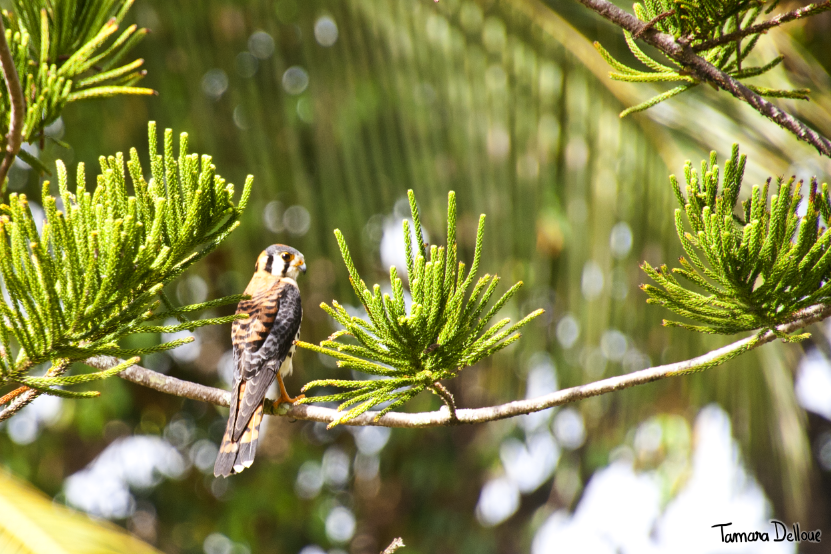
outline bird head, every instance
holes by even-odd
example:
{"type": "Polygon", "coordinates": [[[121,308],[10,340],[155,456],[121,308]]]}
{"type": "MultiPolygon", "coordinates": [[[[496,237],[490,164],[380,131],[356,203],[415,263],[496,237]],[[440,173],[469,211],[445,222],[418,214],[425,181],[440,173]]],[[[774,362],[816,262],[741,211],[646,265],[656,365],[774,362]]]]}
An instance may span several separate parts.
{"type": "Polygon", "coordinates": [[[306,273],[306,266],[303,254],[288,245],[276,244],[268,247],[262,252],[258,258],[256,266],[256,271],[263,271],[277,277],[287,277],[296,280],[299,272],[306,273]]]}

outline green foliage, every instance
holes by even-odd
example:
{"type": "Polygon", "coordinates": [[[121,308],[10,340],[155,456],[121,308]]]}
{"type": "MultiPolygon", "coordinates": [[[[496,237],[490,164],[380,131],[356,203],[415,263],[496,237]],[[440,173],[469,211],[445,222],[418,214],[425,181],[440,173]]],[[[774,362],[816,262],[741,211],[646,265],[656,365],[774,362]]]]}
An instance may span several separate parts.
{"type": "Polygon", "coordinates": [[[480,215],[474,258],[470,271],[465,276],[465,264],[457,261],[455,192],[448,193],[447,247],[430,246],[429,255],[423,239],[419,214],[414,195],[410,189],[409,196],[416,246],[413,253],[409,220],[403,221],[408,280],[412,301],[410,311],[406,310],[404,285],[394,266],[390,268],[391,295],[383,292],[377,283],[371,292],[358,274],[342,234],[336,229],[335,234],[354,289],[366,310],[367,320],[352,316],[336,301],[320,306],[345,328],[317,346],[300,341],[299,346],[336,358],[339,367],[381,377],[367,380],[319,380],[308,383],[303,391],[324,386],[335,386],[349,390],[335,394],[304,399],[300,402],[341,401],[340,410],[351,407],[334,425],[347,421],[380,404],[390,403],[379,412],[379,417],[427,389],[438,395],[454,410],[452,396],[437,382],[455,377],[461,370],[497,352],[520,338],[518,330],[544,311],[539,309],[511,326],[507,317],[485,330],[488,323],[523,284],[518,282],[487,309],[499,281],[499,276],[485,275],[474,282],[480,263],[485,215],[480,215]],[[337,342],[343,336],[352,336],[358,344],[337,342]]]}
{"type": "MultiPolygon", "coordinates": [[[[754,185],[749,199],[741,203],[741,217],[733,211],[737,206],[746,159],[734,144],[731,157],[725,165],[722,183],[715,151],[708,162],[702,161],[700,173],[693,169],[689,161],[685,165],[686,194],[684,195],[675,176],[670,176],[671,185],[693,233],[684,231],[681,208],[675,211],[676,229],[687,256],[680,259],[681,268],[668,269],[665,265],[657,269],[644,262],[642,268],[661,288],[649,285],[642,287],[650,297],[648,302],[661,304],[679,315],[698,321],[704,325],[691,325],[674,321],[664,321],[665,325],[682,327],[700,332],[726,334],[769,328],[797,319],[800,310],[812,305],[831,301],[831,231],[820,226],[820,216],[827,226],[831,218],[831,200],[826,183],[819,192],[815,178],[811,183],[803,217],[796,212],[804,198],[801,194],[802,182],[794,183],[795,177],[777,179],[769,205],[770,178],[762,187],[754,185]],[[686,288],[674,277],[676,273],[706,292],[702,294],[686,288]]],[[[784,338],[791,340],[805,338],[798,336],[784,338]]]]}
{"type": "MultiPolygon", "coordinates": [[[[727,34],[724,22],[731,18],[737,18],[744,23],[743,27],[750,25],[761,12],[765,0],[680,0],[676,1],[664,0],[647,0],[634,5],[635,14],[644,22],[665,15],[655,23],[655,28],[677,38],[691,37],[700,42],[727,34]]],[[[770,13],[778,4],[780,0],[774,0],[763,13],[770,13]]]]}
{"type": "MultiPolygon", "coordinates": [[[[6,39],[9,45],[26,99],[26,108],[22,136],[23,142],[32,142],[42,137],[44,129],[58,118],[67,103],[84,99],[122,94],[154,94],[154,90],[132,86],[147,73],[140,69],[144,61],[139,59],[122,65],[123,59],[147,33],[147,29],[139,29],[133,24],[111,41],[134,0],[13,0],[14,13],[3,12],[3,20],[6,26],[6,39]]],[[[9,128],[10,110],[10,96],[4,93],[0,98],[0,142],[5,149],[5,138],[9,128]]],[[[42,170],[46,170],[37,160],[24,154],[21,158],[42,170]]],[[[3,80],[3,90],[7,88],[3,80]]]]}
{"type": "Polygon", "coordinates": [[[241,300],[237,295],[196,305],[158,310],[165,286],[218,246],[236,227],[249,197],[253,178],[248,176],[239,204],[233,203],[234,187],[217,174],[209,156],[188,153],[188,134],[181,133],[178,159],[174,154],[172,130],[165,130],[163,155],[157,152],[155,123],[149,123],[150,181],[145,180],[136,150],[132,148],[127,166],[135,196],[128,196],[123,154],[99,158],[101,169],[94,191],[87,191],[84,164],[78,164],[75,192],[70,191],[66,168],[59,160],[57,167],[59,198],[49,195],[49,182],[44,182],[42,200],[46,218],[39,232],[25,195],[11,194],[9,205],[0,205],[0,282],[9,294],[0,304],[0,384],[13,380],[49,394],[79,395],[53,388],[113,375],[131,364],[89,376],[59,377],[71,363],[101,354],[129,357],[167,350],[193,339],[182,339],[145,348],[122,349],[117,342],[129,334],[172,332],[228,322],[236,316],[207,319],[160,327],[143,325],[146,321],[164,319],[241,300]],[[51,361],[53,367],[44,378],[26,375],[34,366],[51,361]]]}
{"type": "MultiPolygon", "coordinates": [[[[761,14],[768,14],[780,3],[775,0],[764,9],[764,3],[756,0],[645,0],[634,4],[635,15],[643,22],[652,22],[655,29],[673,36],[696,50],[698,54],[718,69],[740,81],[766,73],[781,63],[784,58],[780,56],[761,66],[747,68],[743,64],[754,48],[763,32],[749,33],[731,42],[698,50],[698,46],[754,25],[761,14]]],[[[638,47],[632,34],[624,31],[628,47],[638,60],[648,67],[650,71],[644,71],[630,67],[618,61],[596,41],[594,46],[612,68],[610,77],[616,80],[634,82],[680,82],[681,84],[642,103],[622,111],[620,117],[646,109],[697,86],[701,82],[686,73],[681,66],[670,59],[669,66],[652,58],[638,47]]],[[[763,96],[807,100],[808,89],[786,90],[758,87],[745,83],[748,88],[763,96]]]]}

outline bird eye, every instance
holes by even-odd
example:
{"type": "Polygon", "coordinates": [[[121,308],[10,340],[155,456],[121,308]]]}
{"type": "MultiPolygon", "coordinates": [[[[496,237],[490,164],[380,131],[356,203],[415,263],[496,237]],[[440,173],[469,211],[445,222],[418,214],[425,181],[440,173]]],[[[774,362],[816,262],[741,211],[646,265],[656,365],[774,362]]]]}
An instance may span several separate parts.
{"type": "Polygon", "coordinates": [[[288,253],[283,253],[282,256],[281,256],[283,260],[287,262],[291,259],[291,255],[288,253]]]}

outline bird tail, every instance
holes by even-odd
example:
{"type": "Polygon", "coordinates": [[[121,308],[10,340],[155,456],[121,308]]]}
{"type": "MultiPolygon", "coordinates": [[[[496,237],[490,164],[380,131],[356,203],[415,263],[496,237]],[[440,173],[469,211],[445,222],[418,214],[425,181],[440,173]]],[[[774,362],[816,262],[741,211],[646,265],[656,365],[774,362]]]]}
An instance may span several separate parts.
{"type": "Polygon", "coordinates": [[[263,405],[261,404],[253,414],[242,434],[237,441],[233,440],[233,420],[229,417],[229,422],[222,440],[215,464],[214,475],[226,477],[233,474],[240,473],[244,469],[251,466],[254,460],[259,436],[259,428],[263,418],[263,405]]]}

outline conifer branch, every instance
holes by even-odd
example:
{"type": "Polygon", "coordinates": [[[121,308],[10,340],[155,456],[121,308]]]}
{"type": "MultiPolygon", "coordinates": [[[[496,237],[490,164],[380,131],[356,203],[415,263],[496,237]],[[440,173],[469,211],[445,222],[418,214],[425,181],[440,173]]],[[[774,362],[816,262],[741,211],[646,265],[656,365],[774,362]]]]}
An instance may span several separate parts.
{"type": "Polygon", "coordinates": [[[58,196],[51,195],[49,182],[43,183],[42,200],[46,218],[38,230],[25,195],[11,194],[8,204],[0,204],[0,283],[7,295],[0,298],[0,386],[13,383],[24,385],[1,399],[9,403],[0,413],[0,420],[11,416],[41,393],[72,398],[96,397],[97,391],[75,392],[64,387],[109,378],[139,360],[134,358],[97,373],[63,375],[72,363],[102,355],[128,358],[171,349],[194,339],[190,337],[137,348],[123,348],[118,341],[137,333],[173,333],[231,321],[248,315],[235,315],[156,325],[147,322],[180,317],[186,313],[201,312],[216,306],[239,303],[240,294],[189,306],[160,308],[163,289],[204,256],[211,252],[237,227],[251,192],[253,177],[249,176],[237,201],[234,186],[218,175],[210,157],[188,152],[188,134],[180,134],[178,157],[174,153],[173,130],[165,130],[162,153],[158,152],[155,122],[148,124],[151,177],[147,182],[135,148],[126,162],[122,153],[98,159],[101,167],[94,190],[87,190],[84,165],[79,163],[75,188],[72,193],[66,167],[57,161],[58,196]],[[51,362],[51,368],[43,377],[29,374],[37,365],[51,362]],[[128,195],[128,173],[134,194],[128,195]],[[58,211],[58,197],[62,201],[63,209],[58,211]]]}
{"type": "MultiPolygon", "coordinates": [[[[806,192],[794,176],[752,187],[749,199],[739,204],[746,158],[734,143],[731,155],[722,168],[718,165],[716,152],[711,152],[710,159],[702,161],[699,173],[688,160],[685,165],[683,183],[671,174],[670,183],[679,206],[675,213],[676,232],[686,254],[679,261],[681,267],[670,270],[666,265],[655,268],[646,262],[641,266],[657,286],[645,285],[641,287],[649,296],[648,302],[662,305],[676,314],[697,321],[700,325],[665,320],[663,324],[711,334],[734,334],[739,332],[769,329],[792,320],[807,306],[831,303],[831,231],[827,228],[831,217],[831,198],[827,184],[820,185],[814,177],[806,192]],[[682,277],[694,285],[694,290],[683,285],[675,276],[682,277]],[[800,206],[806,210],[803,216],[799,215],[800,206]],[[687,220],[689,231],[685,229],[683,217],[687,220]]],[[[783,336],[784,341],[801,341],[805,335],[783,336]]]]}
{"type": "Polygon", "coordinates": [[[13,400],[21,394],[31,389],[25,386],[22,386],[0,397],[0,406],[8,403],[13,400]]]}
{"type": "MultiPolygon", "coordinates": [[[[697,55],[692,46],[682,39],[678,39],[655,28],[650,28],[647,23],[619,8],[607,0],[577,0],[582,4],[632,35],[636,35],[649,44],[659,50],[682,67],[684,72],[679,72],[679,77],[692,76],[699,82],[706,82],[728,92],[738,99],[747,103],[761,114],[792,134],[815,147],[821,154],[831,157],[831,140],[814,131],[788,113],[780,109],[766,100],[759,94],[707,60],[697,55]]],[[[673,19],[672,17],[657,23],[656,27],[673,19]]]]}
{"type": "MultiPolygon", "coordinates": [[[[171,395],[210,403],[227,407],[230,403],[230,392],[179,379],[153,371],[137,365],[131,365],[119,374],[122,379],[171,395]]],[[[123,362],[117,357],[102,355],[87,359],[83,363],[99,370],[108,370],[123,362]]]]}
{"type": "Polygon", "coordinates": [[[6,179],[10,168],[22,145],[22,130],[25,106],[23,93],[16,67],[6,37],[6,30],[1,16],[0,18],[0,65],[10,99],[10,117],[9,128],[6,138],[6,145],[4,157],[0,165],[0,199],[4,195],[6,187],[6,179]]]}
{"type": "Polygon", "coordinates": [[[770,29],[785,23],[817,14],[826,11],[831,10],[831,0],[824,0],[826,1],[808,5],[774,17],[767,21],[741,29],[724,35],[720,37],[697,44],[693,45],[693,51],[698,52],[704,51],[736,41],[736,40],[747,36],[765,32],[770,29]]]}
{"type": "Polygon", "coordinates": [[[48,126],[57,120],[68,103],[93,98],[125,94],[140,95],[156,95],[156,90],[133,86],[146,75],[141,59],[118,66],[124,56],[141,41],[148,31],[131,25],[116,36],[120,24],[134,0],[110,0],[106,2],[88,2],[80,0],[62,0],[56,4],[50,0],[12,0],[12,12],[3,11],[0,20],[0,62],[8,94],[0,95],[0,135],[4,136],[4,156],[0,162],[0,197],[5,191],[5,180],[16,155],[40,172],[48,172],[37,157],[21,149],[22,143],[43,140],[48,126]],[[25,96],[21,83],[25,83],[25,96]]]}
{"type": "MultiPolygon", "coordinates": [[[[35,398],[41,394],[39,391],[25,387],[21,387],[11,392],[18,393],[8,405],[0,411],[0,422],[9,418],[33,401],[35,398]]],[[[13,394],[10,393],[2,398],[5,398],[13,394]]]]}
{"type": "MultiPolygon", "coordinates": [[[[274,405],[270,400],[266,401],[266,414],[287,416],[292,419],[314,421],[329,424],[337,423],[354,426],[379,426],[399,428],[419,428],[465,424],[479,424],[532,413],[624,389],[716,367],[736,357],[831,316],[831,304],[811,306],[799,312],[792,321],[753,335],[692,359],[649,368],[562,390],[532,399],[514,401],[495,406],[472,409],[457,409],[455,420],[446,406],[434,412],[411,413],[367,411],[347,421],[341,421],[344,413],[335,409],[306,405],[274,405]]],[[[119,374],[121,378],[164,393],[226,407],[230,404],[231,392],[178,379],[134,364],[119,374]]],[[[101,356],[85,361],[91,366],[101,370],[112,368],[123,361],[113,357],[101,356]]]]}
{"type": "Polygon", "coordinates": [[[336,401],[344,412],[341,419],[330,425],[346,421],[382,404],[381,415],[403,404],[426,389],[438,395],[455,418],[455,403],[451,394],[439,381],[451,379],[464,369],[508,346],[520,338],[519,330],[544,311],[536,310],[512,326],[506,317],[485,330],[489,322],[523,284],[518,282],[485,311],[499,280],[498,276],[485,275],[473,286],[481,258],[485,216],[480,216],[473,263],[469,272],[465,275],[465,264],[457,261],[455,192],[448,194],[447,229],[446,247],[424,245],[419,212],[412,189],[408,193],[416,246],[413,253],[408,219],[402,222],[409,290],[412,300],[407,310],[404,287],[395,267],[390,267],[390,287],[393,294],[382,294],[378,283],[370,290],[359,276],[340,230],[335,232],[352,285],[366,312],[366,320],[350,316],[338,302],[320,305],[343,328],[318,346],[297,340],[296,345],[337,359],[337,367],[383,377],[379,379],[346,380],[330,379],[312,381],[303,387],[304,392],[313,388],[334,386],[347,390],[328,395],[303,398],[300,403],[336,401]],[[355,340],[346,344],[336,339],[350,335],[355,340]]]}
{"type": "MultiPolygon", "coordinates": [[[[18,412],[41,394],[43,392],[23,385],[0,398],[0,406],[9,403],[4,409],[0,410],[0,422],[9,418],[18,412]]],[[[54,364],[47,372],[45,377],[56,377],[62,375],[68,367],[63,364],[54,364]]],[[[111,369],[118,366],[122,361],[119,360],[107,369],[111,369]]]]}

